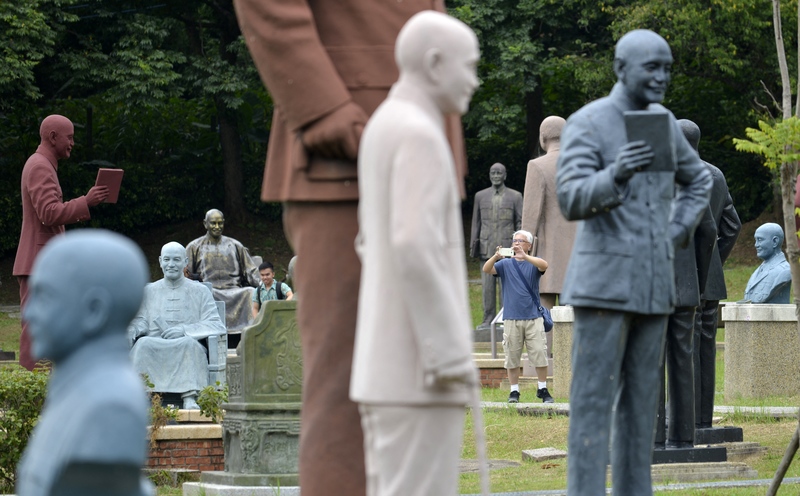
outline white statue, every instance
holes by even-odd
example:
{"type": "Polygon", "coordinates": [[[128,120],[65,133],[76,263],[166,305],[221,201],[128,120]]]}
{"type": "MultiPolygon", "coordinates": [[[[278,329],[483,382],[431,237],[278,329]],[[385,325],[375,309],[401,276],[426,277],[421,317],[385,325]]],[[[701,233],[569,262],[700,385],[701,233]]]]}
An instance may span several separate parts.
{"type": "Polygon", "coordinates": [[[455,164],[444,130],[444,114],[464,114],[477,84],[476,67],[479,57],[477,37],[464,23],[444,14],[427,11],[414,15],[400,31],[394,52],[400,75],[386,99],[369,120],[361,140],[358,166],[360,199],[357,249],[363,265],[350,395],[359,405],[364,433],[369,496],[452,495],[458,494],[458,471],[465,407],[477,376],[472,360],[461,203],[455,164]]]}
{"type": "Polygon", "coordinates": [[[210,290],[204,285],[184,277],[183,272],[187,264],[186,250],[178,242],[170,242],[163,246],[159,260],[165,278],[146,285],[143,304],[127,330],[133,344],[131,355],[136,370],[140,373],[147,373],[155,391],[161,393],[178,393],[182,395],[184,409],[198,409],[196,398],[199,390],[208,385],[208,365],[207,352],[198,340],[214,335],[223,335],[227,332],[221,320],[210,290]]]}

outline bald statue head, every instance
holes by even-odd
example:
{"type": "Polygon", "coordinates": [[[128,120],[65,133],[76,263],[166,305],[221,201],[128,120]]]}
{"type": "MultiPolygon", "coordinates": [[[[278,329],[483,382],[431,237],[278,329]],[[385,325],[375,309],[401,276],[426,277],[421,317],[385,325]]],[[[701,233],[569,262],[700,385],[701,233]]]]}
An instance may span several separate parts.
{"type": "Polygon", "coordinates": [[[169,242],[162,247],[159,259],[159,263],[165,278],[166,279],[173,282],[180,280],[183,276],[184,270],[187,266],[188,260],[185,247],[179,243],[175,242],[169,242]]]}
{"type": "Polygon", "coordinates": [[[87,343],[106,335],[117,335],[124,342],[127,327],[142,304],[144,286],[149,281],[149,271],[144,255],[135,243],[121,235],[104,230],[87,229],[71,231],[54,239],[42,250],[36,260],[29,280],[30,294],[22,316],[28,325],[32,340],[32,352],[35,359],[49,359],[57,364],[87,343]]]}
{"type": "Polygon", "coordinates": [[[57,159],[69,158],[72,149],[74,145],[74,127],[71,121],[67,118],[60,115],[54,114],[46,117],[42,122],[40,126],[40,136],[41,140],[40,144],[53,152],[57,159]]]}
{"type": "Polygon", "coordinates": [[[399,69],[401,82],[411,81],[412,85],[427,94],[442,113],[451,113],[464,114],[467,110],[473,93],[478,86],[477,73],[477,64],[480,55],[477,37],[466,24],[446,14],[428,10],[420,12],[411,17],[403,27],[397,37],[395,48],[395,58],[399,69]]]}
{"type": "Polygon", "coordinates": [[[562,130],[565,124],[565,119],[558,116],[547,116],[542,122],[540,126],[540,137],[539,139],[541,147],[545,152],[549,151],[552,146],[560,144],[560,138],[562,130]]]}
{"type": "Polygon", "coordinates": [[[759,258],[766,261],[770,259],[777,254],[781,252],[781,247],[784,240],[784,235],[782,227],[775,223],[766,223],[757,228],[754,236],[755,242],[756,253],[759,258]]]}
{"type": "Polygon", "coordinates": [[[645,109],[650,103],[662,103],[671,77],[671,68],[673,60],[669,46],[664,38],[652,31],[640,29],[625,34],[616,44],[614,63],[614,71],[628,99],[639,109],[645,109]]]}
{"type": "Polygon", "coordinates": [[[701,135],[700,128],[693,121],[686,119],[681,119],[677,121],[679,125],[684,136],[692,147],[697,151],[698,150],[699,142],[701,135]]]}
{"type": "Polygon", "coordinates": [[[490,168],[489,175],[490,173],[490,180],[493,187],[498,188],[503,185],[505,180],[507,176],[507,172],[505,166],[501,163],[494,163],[490,168]]]}
{"type": "Polygon", "coordinates": [[[207,231],[208,235],[217,240],[221,237],[224,227],[224,215],[219,209],[212,209],[206,212],[203,224],[207,231]]]}

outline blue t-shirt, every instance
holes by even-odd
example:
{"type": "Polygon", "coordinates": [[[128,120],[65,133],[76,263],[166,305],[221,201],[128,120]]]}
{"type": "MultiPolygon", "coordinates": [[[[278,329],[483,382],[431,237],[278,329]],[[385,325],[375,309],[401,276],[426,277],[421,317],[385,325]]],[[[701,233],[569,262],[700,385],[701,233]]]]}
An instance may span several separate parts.
{"type": "Polygon", "coordinates": [[[535,304],[531,295],[520,276],[520,272],[538,297],[539,295],[539,280],[543,274],[532,264],[526,261],[517,261],[512,258],[504,258],[493,265],[502,283],[503,309],[503,320],[531,320],[542,316],[535,304]],[[514,263],[520,270],[518,271],[510,264],[514,263]]]}

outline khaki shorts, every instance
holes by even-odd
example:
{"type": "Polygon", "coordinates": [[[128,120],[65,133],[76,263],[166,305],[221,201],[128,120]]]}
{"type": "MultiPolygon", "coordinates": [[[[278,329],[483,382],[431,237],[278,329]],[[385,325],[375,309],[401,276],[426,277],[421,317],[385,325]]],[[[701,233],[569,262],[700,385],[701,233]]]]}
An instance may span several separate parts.
{"type": "Polygon", "coordinates": [[[519,368],[520,364],[523,344],[526,348],[530,364],[534,367],[548,367],[546,339],[544,329],[543,318],[538,318],[531,320],[504,320],[503,346],[505,355],[504,367],[508,369],[519,368]]]}

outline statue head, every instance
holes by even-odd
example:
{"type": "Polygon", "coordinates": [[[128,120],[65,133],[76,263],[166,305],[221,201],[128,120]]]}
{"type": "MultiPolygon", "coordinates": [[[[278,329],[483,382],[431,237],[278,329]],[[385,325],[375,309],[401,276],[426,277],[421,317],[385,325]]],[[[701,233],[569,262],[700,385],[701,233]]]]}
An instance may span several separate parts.
{"type": "Polygon", "coordinates": [[[784,239],[784,234],[782,228],[777,223],[765,223],[758,227],[755,233],[755,246],[757,256],[762,260],[767,261],[781,251],[781,247],[784,239]]]}
{"type": "Polygon", "coordinates": [[[224,215],[219,209],[211,209],[206,213],[203,224],[207,231],[208,235],[217,240],[221,237],[224,227],[224,215]]]}
{"type": "Polygon", "coordinates": [[[67,118],[60,115],[54,114],[46,117],[42,122],[40,126],[40,136],[41,140],[40,144],[51,150],[59,160],[70,157],[71,151],[74,146],[74,127],[71,121],[67,118]]]}
{"type": "Polygon", "coordinates": [[[294,278],[295,268],[297,261],[297,255],[294,255],[290,260],[287,269],[287,276],[289,283],[293,286],[295,285],[294,278]]]}
{"type": "Polygon", "coordinates": [[[395,47],[395,57],[400,73],[400,81],[409,83],[424,92],[442,113],[450,113],[463,114],[467,111],[472,95],[479,84],[477,77],[477,65],[480,55],[477,37],[466,24],[448,15],[429,10],[418,13],[411,17],[399,32],[395,47]]]}
{"type": "Polygon", "coordinates": [[[163,245],[159,258],[159,262],[165,279],[174,282],[183,277],[184,269],[188,263],[188,259],[185,248],[179,243],[173,241],[163,245]]]}
{"type": "Polygon", "coordinates": [[[618,82],[622,84],[625,95],[640,109],[646,108],[649,104],[662,102],[671,77],[671,68],[673,60],[670,48],[666,41],[659,35],[652,31],[640,29],[626,33],[617,43],[615,50],[614,69],[618,82]]]}
{"type": "Polygon", "coordinates": [[[697,151],[698,150],[699,142],[701,135],[700,128],[693,121],[686,119],[681,119],[677,121],[679,125],[684,136],[692,147],[697,151]]]}
{"type": "Polygon", "coordinates": [[[507,174],[506,169],[504,165],[500,163],[494,163],[490,168],[489,174],[491,183],[493,187],[497,188],[504,184],[507,174]]]}
{"type": "Polygon", "coordinates": [[[270,262],[264,262],[258,266],[259,273],[261,281],[264,283],[265,288],[269,289],[272,285],[274,281],[275,272],[274,271],[274,265],[270,262]]]}
{"type": "Polygon", "coordinates": [[[540,135],[539,140],[541,148],[546,152],[555,144],[560,143],[560,138],[562,130],[566,122],[564,118],[557,116],[547,116],[542,122],[540,126],[540,135]]]}
{"type": "Polygon", "coordinates": [[[30,292],[22,317],[27,322],[32,341],[32,353],[35,359],[49,359],[57,364],[90,341],[106,335],[116,334],[123,340],[126,335],[126,329],[141,305],[144,287],[149,279],[149,271],[144,255],[135,243],[121,235],[104,230],[85,229],[71,231],[52,240],[40,253],[36,260],[29,281],[30,292]]]}

